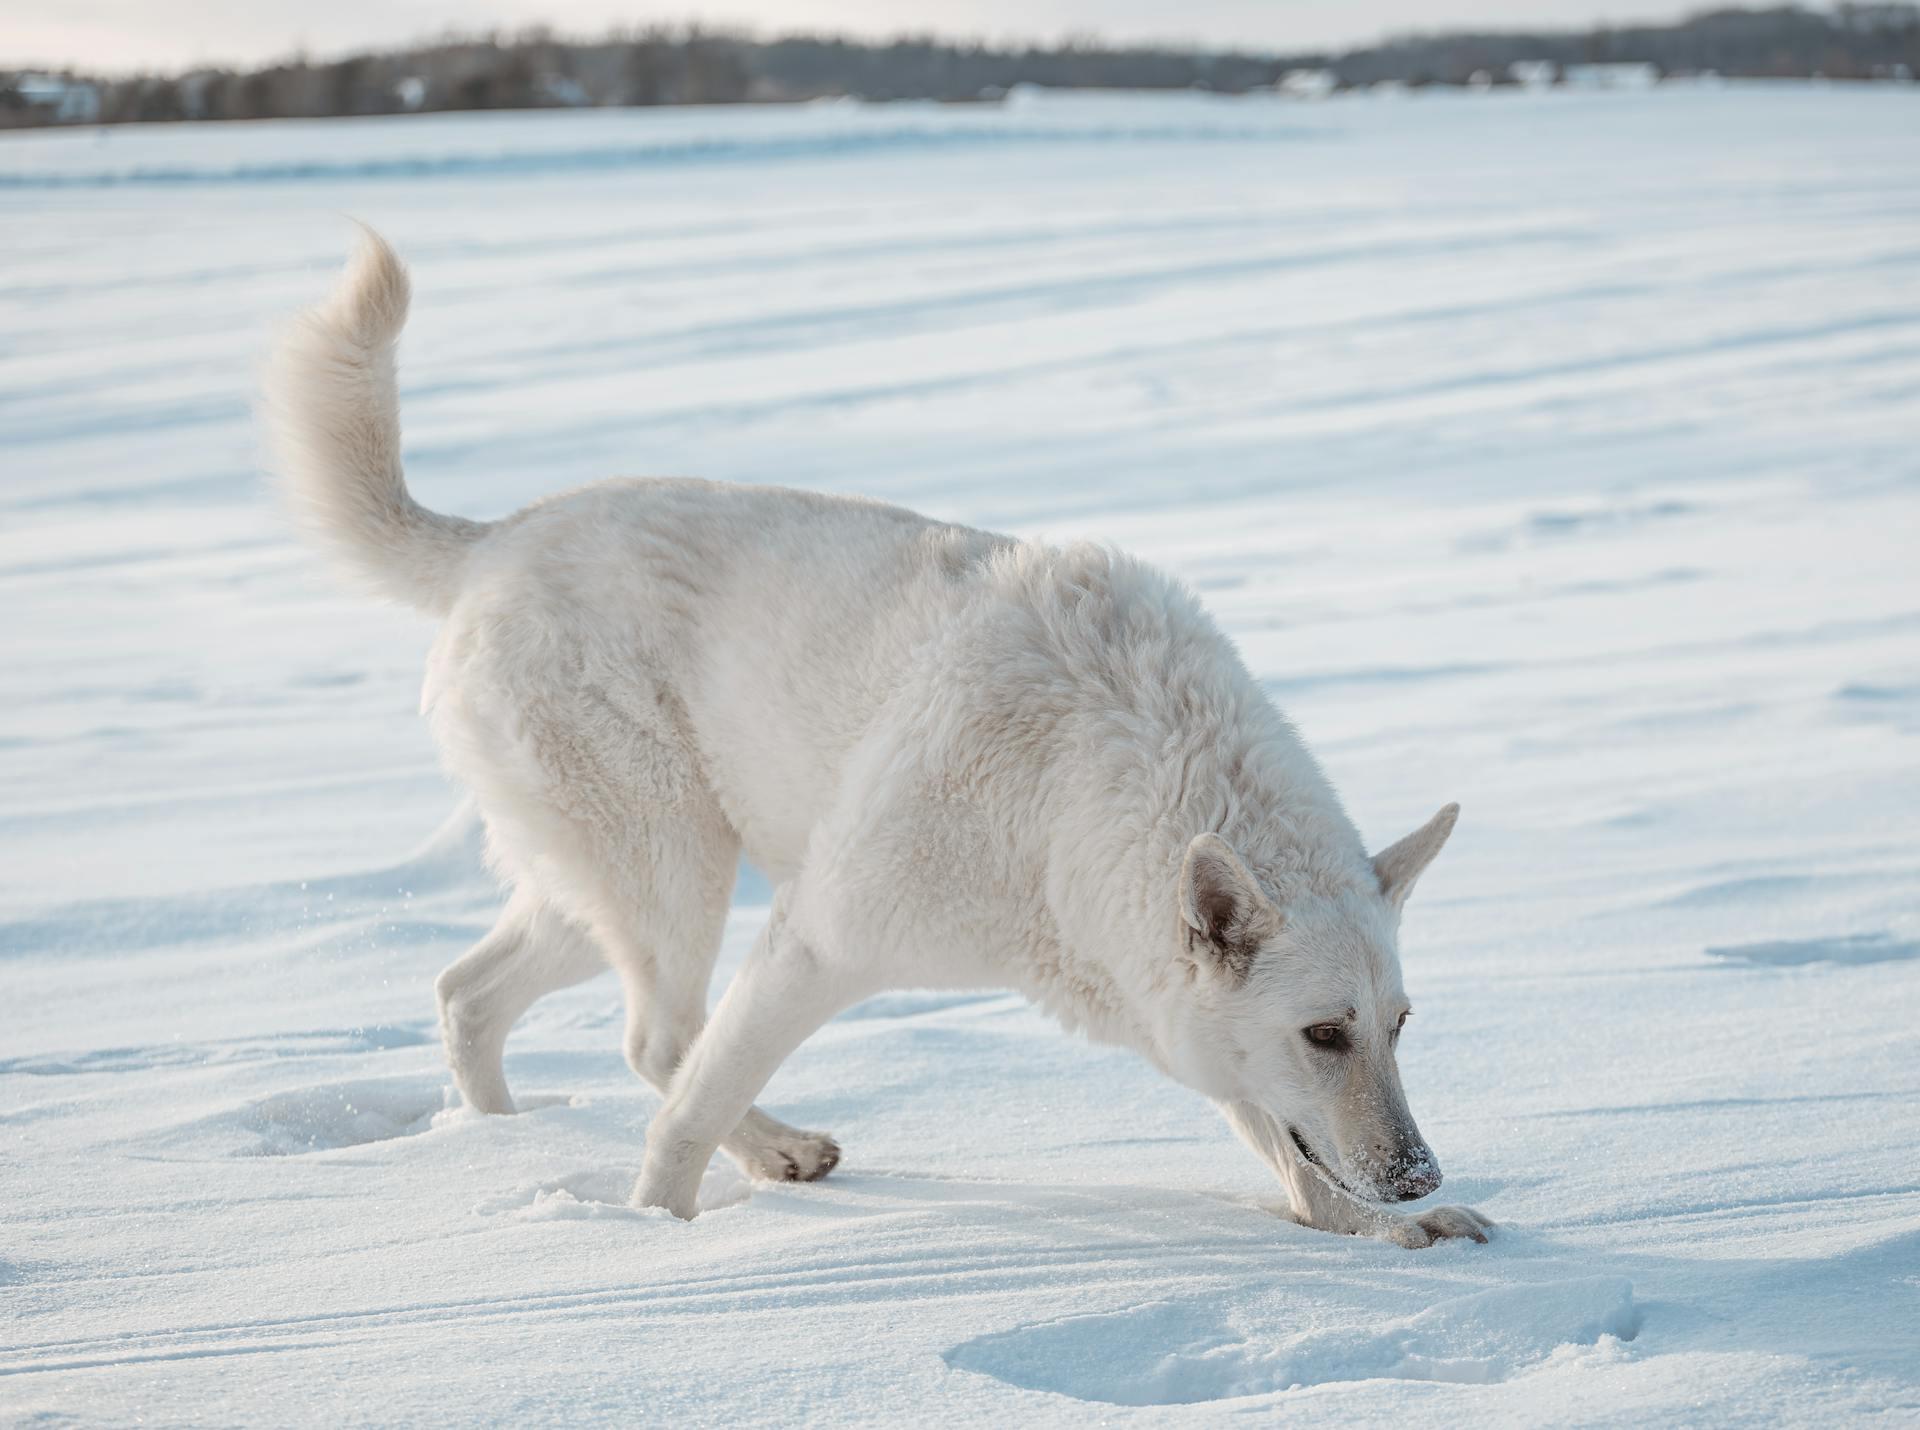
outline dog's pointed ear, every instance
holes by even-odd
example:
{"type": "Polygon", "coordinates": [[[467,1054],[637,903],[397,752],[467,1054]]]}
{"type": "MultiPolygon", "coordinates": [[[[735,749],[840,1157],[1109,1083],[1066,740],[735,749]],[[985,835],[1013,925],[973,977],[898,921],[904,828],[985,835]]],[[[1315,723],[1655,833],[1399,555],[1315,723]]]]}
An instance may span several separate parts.
{"type": "Polygon", "coordinates": [[[1283,912],[1272,903],[1230,845],[1213,833],[1204,833],[1191,840],[1180,872],[1179,901],[1188,932],[1189,947],[1197,947],[1236,982],[1246,979],[1262,943],[1279,932],[1285,921],[1283,912]]]}
{"type": "Polygon", "coordinates": [[[1460,806],[1451,802],[1419,829],[1375,855],[1372,863],[1382,894],[1396,910],[1402,907],[1420,875],[1442,849],[1455,825],[1460,806]]]}

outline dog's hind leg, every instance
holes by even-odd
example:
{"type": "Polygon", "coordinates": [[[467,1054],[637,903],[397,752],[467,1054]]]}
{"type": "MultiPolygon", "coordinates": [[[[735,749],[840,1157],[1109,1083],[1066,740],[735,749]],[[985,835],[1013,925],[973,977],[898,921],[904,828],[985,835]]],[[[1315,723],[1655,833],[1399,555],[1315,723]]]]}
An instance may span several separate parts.
{"type": "Polygon", "coordinates": [[[503,1048],[512,1025],[540,996],[580,982],[607,968],[607,961],[586,931],[543,903],[531,890],[515,893],[492,930],[467,953],[443,971],[436,982],[445,1052],[456,1084],[466,1104],[484,1113],[505,1114],[515,1111],[503,1071],[503,1048]]]}

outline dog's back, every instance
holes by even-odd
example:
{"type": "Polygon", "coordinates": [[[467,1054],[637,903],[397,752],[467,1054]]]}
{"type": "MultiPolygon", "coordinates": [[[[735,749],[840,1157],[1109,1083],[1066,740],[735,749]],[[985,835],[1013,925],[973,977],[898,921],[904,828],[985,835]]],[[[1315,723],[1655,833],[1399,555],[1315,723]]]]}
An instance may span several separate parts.
{"type": "Polygon", "coordinates": [[[472,543],[430,665],[424,704],[461,777],[484,788],[503,748],[514,743],[552,766],[556,782],[574,795],[588,782],[626,809],[681,798],[689,781],[704,784],[755,862],[777,879],[799,866],[810,829],[833,797],[847,753],[895,688],[918,647],[961,616],[999,539],[881,504],[782,489],[664,479],[611,481],[539,503],[490,527],[472,543]]]}
{"type": "Polygon", "coordinates": [[[585,866],[649,858],[658,811],[680,809],[690,824],[725,826],[705,844],[737,844],[776,881],[799,869],[811,830],[834,801],[847,754],[912,668],[916,651],[953,628],[980,590],[989,557],[1012,542],[877,502],[784,489],[677,479],[613,480],[549,498],[490,524],[440,515],[417,504],[403,479],[394,351],[407,311],[409,280],[393,250],[370,231],[343,284],[286,335],[269,370],[267,417],[281,481],[304,530],[364,585],[443,619],[422,698],[450,770],[480,796],[498,865],[518,884],[538,887],[584,923],[613,918],[585,866]]]}

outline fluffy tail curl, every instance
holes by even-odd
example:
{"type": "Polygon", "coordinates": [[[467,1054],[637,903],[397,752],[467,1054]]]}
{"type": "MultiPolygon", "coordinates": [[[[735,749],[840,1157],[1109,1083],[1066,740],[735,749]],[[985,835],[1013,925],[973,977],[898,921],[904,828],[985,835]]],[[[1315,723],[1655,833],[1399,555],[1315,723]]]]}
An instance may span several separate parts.
{"type": "Polygon", "coordinates": [[[413,500],[404,481],[394,350],[409,308],[409,282],[405,266],[384,239],[364,226],[362,243],[331,297],[296,317],[277,345],[266,372],[265,415],[275,472],[302,531],[355,576],[389,598],[443,616],[453,604],[467,552],[487,525],[428,511],[413,500]]]}

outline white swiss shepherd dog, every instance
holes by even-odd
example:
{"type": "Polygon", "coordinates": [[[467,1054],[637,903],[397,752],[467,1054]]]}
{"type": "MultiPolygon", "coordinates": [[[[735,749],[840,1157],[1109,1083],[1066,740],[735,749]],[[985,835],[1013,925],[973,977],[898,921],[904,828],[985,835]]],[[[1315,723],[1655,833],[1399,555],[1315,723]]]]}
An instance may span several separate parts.
{"type": "Polygon", "coordinates": [[[694,1217],[703,1169],[720,1148],[759,1178],[814,1180],[841,1158],[831,1136],[786,1126],[753,1105],[775,1069],[810,1034],[853,1003],[887,989],[1014,987],[1071,1029],[1128,1049],[1216,1103],[1239,1136],[1284,1182],[1298,1222],[1420,1247],[1450,1236],[1484,1240],[1488,1219],[1467,1208],[1386,1209],[1435,1191],[1442,1176],[1406,1105],[1395,1046],[1409,1009],[1396,948],[1401,905],[1454,826],[1456,805],[1371,858],[1321,770],[1189,590],[1144,564],[1095,545],[1046,546],[934,521],[887,505],[789,490],[680,480],[614,480],[548,499],[493,524],[442,516],[417,505],[404,486],[393,351],[408,309],[408,276],[392,249],[370,232],[337,292],[289,329],[269,366],[267,412],[278,474],[309,533],[382,593],[440,619],[421,701],[448,766],[478,797],[494,864],[513,892],[496,927],[437,980],[446,1054],[465,1102],[487,1114],[513,1111],[501,1061],[509,1028],[536,999],[612,966],[626,990],[625,1056],[665,1098],[650,1127],[634,1203],[694,1217]],[[705,1000],[741,852],[775,882],[770,920],[710,1020],[705,1000]]]}

